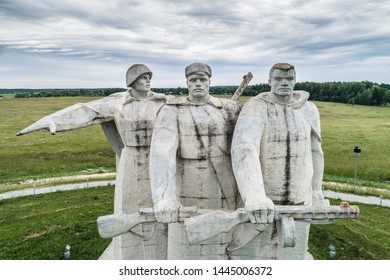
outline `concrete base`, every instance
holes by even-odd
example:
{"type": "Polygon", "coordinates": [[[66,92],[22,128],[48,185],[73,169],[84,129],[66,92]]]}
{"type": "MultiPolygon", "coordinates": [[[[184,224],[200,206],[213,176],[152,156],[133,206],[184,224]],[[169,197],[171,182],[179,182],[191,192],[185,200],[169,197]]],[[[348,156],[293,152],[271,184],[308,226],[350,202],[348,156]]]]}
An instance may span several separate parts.
{"type": "MultiPolygon", "coordinates": [[[[113,244],[112,241],[99,258],[98,260],[113,260],[113,244]]],[[[306,260],[314,260],[313,256],[308,251],[306,254],[306,260]]]]}
{"type": "Polygon", "coordinates": [[[311,255],[308,251],[306,254],[306,260],[314,260],[314,257],[312,255],[312,253],[311,255]]]}
{"type": "Polygon", "coordinates": [[[113,260],[113,244],[112,241],[102,254],[99,258],[98,260],[113,260]]]}

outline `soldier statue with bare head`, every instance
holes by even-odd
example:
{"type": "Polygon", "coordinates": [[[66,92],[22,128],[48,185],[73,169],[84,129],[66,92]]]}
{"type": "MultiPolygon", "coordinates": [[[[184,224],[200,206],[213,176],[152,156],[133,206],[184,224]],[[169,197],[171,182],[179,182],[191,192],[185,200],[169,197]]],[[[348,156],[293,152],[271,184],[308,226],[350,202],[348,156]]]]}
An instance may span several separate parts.
{"type": "Polygon", "coordinates": [[[315,105],[308,101],[309,94],[304,91],[293,91],[296,80],[296,72],[292,65],[285,63],[277,63],[271,69],[269,75],[270,92],[264,92],[250,99],[243,107],[237,122],[232,143],[232,161],[235,177],[246,209],[251,215],[251,223],[272,223],[260,234],[258,242],[264,244],[264,239],[267,235],[270,239],[268,246],[254,246],[252,241],[252,248],[257,247],[259,258],[295,258],[302,259],[306,258],[307,244],[310,224],[303,222],[296,222],[296,233],[299,241],[294,248],[284,248],[278,245],[275,238],[271,237],[273,229],[274,205],[302,205],[306,206],[326,204],[322,190],[323,164],[323,155],[321,147],[321,139],[319,114],[315,105]],[[278,250],[270,250],[271,247],[278,250]]]}

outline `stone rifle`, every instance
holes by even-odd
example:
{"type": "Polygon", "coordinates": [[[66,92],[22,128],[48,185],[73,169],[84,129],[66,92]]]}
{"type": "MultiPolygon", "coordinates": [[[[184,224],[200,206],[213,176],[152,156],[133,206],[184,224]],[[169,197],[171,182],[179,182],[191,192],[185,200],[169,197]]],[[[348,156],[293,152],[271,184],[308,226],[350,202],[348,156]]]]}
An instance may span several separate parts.
{"type": "MultiPolygon", "coordinates": [[[[274,212],[274,219],[276,222],[279,241],[284,247],[295,247],[295,225],[294,220],[304,220],[314,223],[330,223],[333,219],[352,218],[357,218],[360,212],[357,206],[350,206],[347,202],[343,202],[338,206],[299,206],[275,205],[274,212]]],[[[205,209],[198,209],[195,207],[181,207],[179,213],[178,222],[184,222],[189,243],[194,244],[204,241],[218,234],[229,231],[239,224],[249,222],[249,215],[245,209],[241,208],[234,211],[228,211],[205,209]]],[[[131,215],[125,214],[116,214],[99,217],[97,221],[99,233],[102,238],[111,238],[122,234],[128,232],[138,224],[148,222],[157,222],[152,208],[140,208],[139,212],[131,215]]]]}
{"type": "Polygon", "coordinates": [[[238,101],[239,98],[249,83],[253,77],[252,73],[250,72],[248,72],[248,74],[243,76],[243,79],[240,85],[236,90],[231,99],[234,101],[238,101]]]}

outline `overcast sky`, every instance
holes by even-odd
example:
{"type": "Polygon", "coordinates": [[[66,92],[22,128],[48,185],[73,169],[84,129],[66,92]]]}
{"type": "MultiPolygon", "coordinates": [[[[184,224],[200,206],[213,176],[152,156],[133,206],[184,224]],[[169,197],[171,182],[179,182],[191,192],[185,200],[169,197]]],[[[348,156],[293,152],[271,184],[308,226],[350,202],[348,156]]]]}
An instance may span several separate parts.
{"type": "Polygon", "coordinates": [[[152,87],[185,87],[184,67],[193,62],[205,62],[213,68],[212,85],[238,85],[243,75],[250,71],[255,75],[251,84],[267,82],[269,68],[276,62],[287,62],[295,65],[298,81],[358,81],[367,80],[380,83],[390,83],[390,0],[365,1],[361,0],[240,0],[207,1],[197,0],[95,0],[87,1],[65,0],[0,0],[0,88],[62,88],[125,87],[125,71],[134,63],[144,63],[153,70],[152,87]]]}

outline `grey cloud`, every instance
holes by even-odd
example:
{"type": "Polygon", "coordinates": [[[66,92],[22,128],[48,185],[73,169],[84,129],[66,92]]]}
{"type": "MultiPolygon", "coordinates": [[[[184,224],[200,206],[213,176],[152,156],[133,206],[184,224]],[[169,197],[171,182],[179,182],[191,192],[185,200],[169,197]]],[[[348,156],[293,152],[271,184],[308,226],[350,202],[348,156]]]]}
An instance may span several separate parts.
{"type": "Polygon", "coordinates": [[[305,23],[313,26],[313,28],[323,28],[327,26],[328,26],[334,22],[334,20],[327,18],[312,18],[308,19],[302,18],[297,18],[300,20],[305,23]]]}
{"type": "Polygon", "coordinates": [[[0,3],[0,13],[3,17],[8,18],[14,18],[24,20],[34,20],[42,18],[46,13],[47,15],[47,10],[42,8],[42,5],[39,9],[39,1],[34,1],[12,0],[2,0],[0,3]]]}
{"type": "Polygon", "coordinates": [[[67,58],[84,63],[109,62],[113,65],[130,64],[134,62],[142,62],[169,69],[175,65],[185,65],[196,60],[207,61],[223,69],[245,69],[251,66],[257,69],[281,60],[286,61],[302,61],[302,65],[319,64],[328,65],[361,60],[377,62],[379,57],[389,57],[390,41],[390,3],[386,1],[373,1],[355,0],[347,1],[325,0],[259,1],[255,0],[233,1],[182,1],[176,0],[154,1],[97,0],[92,2],[69,0],[56,1],[46,0],[1,0],[0,5],[0,55],[12,50],[19,53],[48,59],[67,58]]]}

